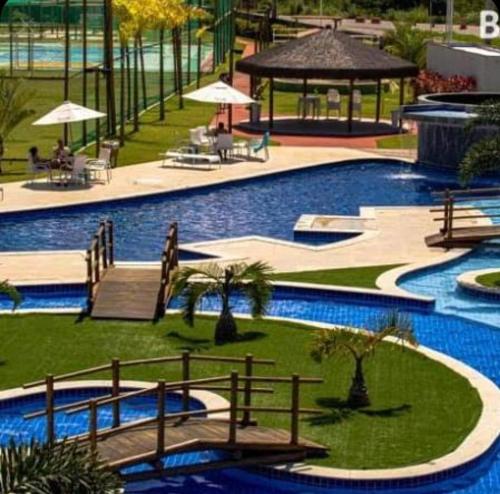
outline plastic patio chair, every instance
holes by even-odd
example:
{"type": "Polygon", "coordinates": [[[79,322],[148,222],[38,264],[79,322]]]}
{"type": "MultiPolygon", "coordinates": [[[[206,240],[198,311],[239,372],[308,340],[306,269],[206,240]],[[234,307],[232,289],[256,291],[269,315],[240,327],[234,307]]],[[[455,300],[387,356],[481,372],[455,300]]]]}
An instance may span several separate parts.
{"type": "Polygon", "coordinates": [[[270,132],[265,132],[261,140],[254,140],[250,142],[248,148],[250,153],[256,156],[260,151],[264,151],[265,161],[269,160],[269,152],[268,148],[270,139],[270,132]]]}
{"type": "Polygon", "coordinates": [[[37,175],[47,174],[47,182],[52,182],[52,172],[51,168],[49,164],[44,162],[34,162],[32,155],[28,153],[27,162],[28,160],[27,171],[31,176],[31,183],[33,183],[37,175]]]}
{"type": "Polygon", "coordinates": [[[112,178],[111,161],[112,150],[107,147],[101,147],[99,153],[98,159],[88,159],[86,162],[86,168],[91,176],[100,176],[101,172],[106,172],[106,178],[108,184],[112,178]]]}
{"type": "Polygon", "coordinates": [[[341,111],[341,99],[339,91],[336,89],[328,89],[326,97],[326,110],[327,118],[329,118],[330,110],[333,110],[337,112],[337,116],[340,117],[341,111]]]}

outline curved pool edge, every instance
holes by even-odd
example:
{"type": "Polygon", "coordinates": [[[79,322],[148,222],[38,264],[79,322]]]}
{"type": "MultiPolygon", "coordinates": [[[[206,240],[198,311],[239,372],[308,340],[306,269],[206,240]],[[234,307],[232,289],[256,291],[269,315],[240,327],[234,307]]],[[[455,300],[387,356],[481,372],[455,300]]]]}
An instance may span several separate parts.
{"type": "MultiPolygon", "coordinates": [[[[72,381],[54,382],[54,391],[73,390],[95,388],[112,388],[113,384],[111,380],[84,380],[72,381]]],[[[206,409],[213,408],[227,408],[230,404],[225,398],[213,392],[202,390],[190,390],[190,396],[201,403],[206,409]]],[[[28,388],[19,387],[2,390],[0,392],[0,401],[21,398],[46,392],[46,388],[44,384],[28,388]]],[[[120,388],[144,389],[157,387],[157,382],[132,380],[120,380],[120,388]]],[[[230,416],[228,412],[213,413],[211,416],[224,420],[230,416]]],[[[173,390],[172,393],[177,394],[182,394],[182,392],[173,390]]]]}
{"type": "Polygon", "coordinates": [[[493,287],[484,285],[478,282],[477,278],[483,275],[500,272],[498,268],[489,268],[491,269],[486,269],[467,271],[459,275],[456,279],[459,288],[476,297],[485,297],[500,301],[500,288],[493,287]]]}
{"type": "MultiPolygon", "coordinates": [[[[455,471],[482,458],[494,448],[500,436],[500,390],[490,379],[466,364],[441,352],[420,345],[415,351],[420,352],[428,358],[440,363],[466,379],[472,387],[476,389],[483,405],[481,414],[474,428],[455,450],[443,456],[421,464],[407,466],[388,469],[380,469],[360,470],[318,466],[301,463],[287,464],[268,468],[279,469],[285,481],[287,475],[295,482],[308,484],[319,478],[335,481],[371,482],[403,482],[409,480],[417,482],[419,480],[426,481],[431,478],[435,481],[452,476],[455,471]]],[[[270,320],[299,324],[320,329],[331,329],[340,326],[315,321],[285,317],[265,316],[270,320]]],[[[247,319],[252,318],[247,314],[236,313],[235,317],[247,319]]],[[[202,311],[202,315],[217,316],[218,312],[202,311]]],[[[403,344],[395,338],[386,338],[393,343],[400,345],[403,344]]],[[[181,311],[169,309],[168,313],[178,313],[181,311]]]]}

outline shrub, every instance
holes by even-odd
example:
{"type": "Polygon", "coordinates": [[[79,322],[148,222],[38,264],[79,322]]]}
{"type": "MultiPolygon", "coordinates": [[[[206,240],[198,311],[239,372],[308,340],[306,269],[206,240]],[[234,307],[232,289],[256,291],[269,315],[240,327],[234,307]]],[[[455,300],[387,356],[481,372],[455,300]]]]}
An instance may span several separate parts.
{"type": "Polygon", "coordinates": [[[427,70],[422,70],[416,80],[416,86],[418,94],[423,94],[445,92],[453,92],[474,91],[476,88],[476,82],[475,78],[466,76],[456,75],[447,78],[435,72],[427,70]]]}

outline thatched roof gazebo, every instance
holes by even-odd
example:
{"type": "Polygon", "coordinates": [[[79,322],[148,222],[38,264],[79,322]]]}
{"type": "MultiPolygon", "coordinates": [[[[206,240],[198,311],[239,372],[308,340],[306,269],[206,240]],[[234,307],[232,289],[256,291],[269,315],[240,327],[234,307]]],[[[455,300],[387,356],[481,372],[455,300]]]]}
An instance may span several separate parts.
{"type": "Polygon", "coordinates": [[[307,80],[349,80],[348,128],[352,130],[353,88],[355,81],[364,80],[377,81],[376,121],[380,121],[381,103],[381,79],[400,79],[400,101],[403,105],[404,84],[405,78],[412,78],[418,76],[418,66],[394,56],[382,50],[368,45],[343,33],[328,28],[271,48],[238,61],[235,69],[253,77],[268,78],[270,83],[269,114],[269,127],[273,128],[273,83],[275,78],[303,79],[303,88],[304,98],[307,94],[307,80]]]}

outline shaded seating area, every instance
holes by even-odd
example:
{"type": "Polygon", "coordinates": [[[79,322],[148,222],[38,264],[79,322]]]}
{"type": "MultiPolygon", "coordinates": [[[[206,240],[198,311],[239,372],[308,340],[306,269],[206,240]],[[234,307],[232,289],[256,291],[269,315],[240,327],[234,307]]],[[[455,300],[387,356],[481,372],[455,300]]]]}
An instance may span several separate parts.
{"type": "MultiPolygon", "coordinates": [[[[408,80],[418,76],[418,66],[368,45],[343,33],[327,28],[269,49],[243,59],[236,63],[236,70],[249,75],[251,79],[251,93],[255,91],[258,79],[268,79],[269,85],[268,118],[257,123],[240,122],[239,127],[248,131],[261,131],[266,128],[276,133],[293,133],[300,134],[317,132],[321,135],[373,134],[397,132],[398,128],[381,121],[382,107],[382,82],[389,79],[396,79],[399,83],[399,99],[401,106],[404,102],[405,86],[408,80]],[[347,104],[348,111],[346,120],[338,119],[304,126],[304,122],[309,115],[318,121],[322,112],[322,96],[309,93],[308,84],[309,80],[348,81],[347,104]],[[276,79],[298,79],[302,81],[302,93],[297,102],[297,114],[294,133],[293,119],[286,116],[286,128],[282,128],[282,118],[275,116],[274,85],[276,79]],[[361,81],[375,81],[376,90],[375,116],[368,126],[353,123],[356,116],[360,118],[362,110],[362,96],[355,84],[361,81]]],[[[325,100],[326,116],[333,110],[339,114],[341,96],[327,90],[325,100]]]]}

